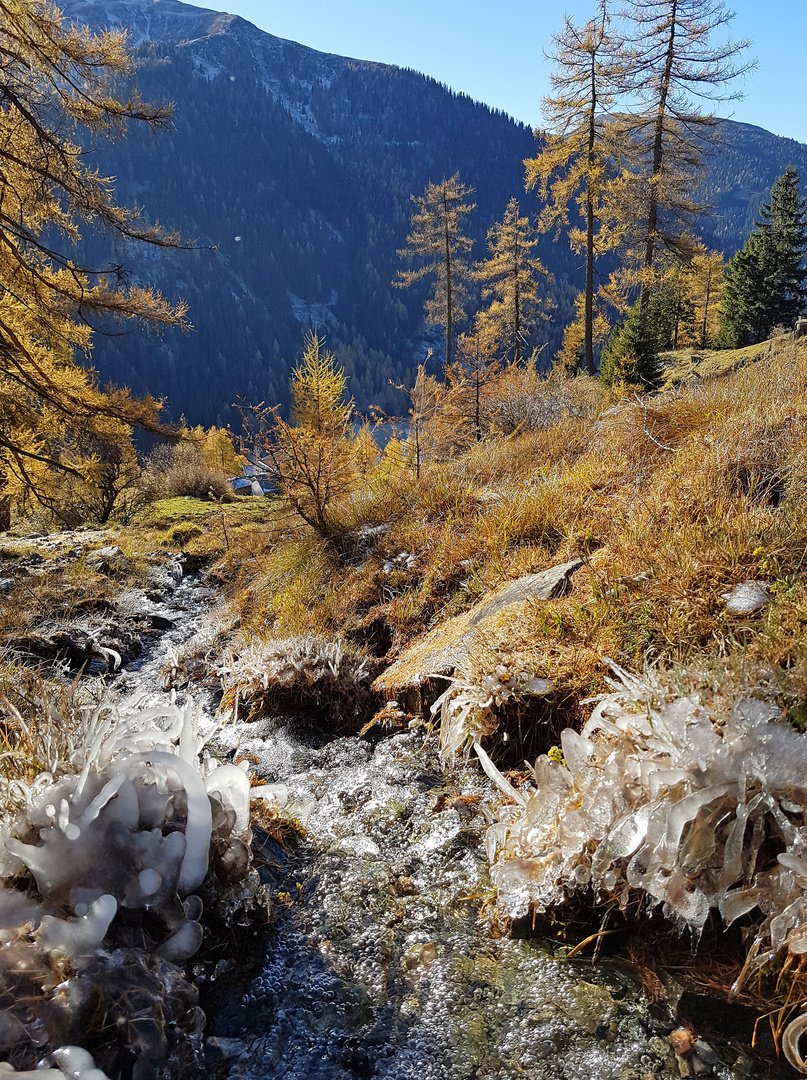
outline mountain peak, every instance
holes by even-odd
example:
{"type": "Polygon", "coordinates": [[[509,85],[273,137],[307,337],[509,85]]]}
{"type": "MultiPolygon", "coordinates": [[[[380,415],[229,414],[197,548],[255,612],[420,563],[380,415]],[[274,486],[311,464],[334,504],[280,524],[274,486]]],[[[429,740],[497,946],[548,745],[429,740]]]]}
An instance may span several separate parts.
{"type": "Polygon", "coordinates": [[[123,29],[128,31],[131,46],[136,46],[145,41],[166,41],[175,44],[188,44],[199,39],[228,32],[235,22],[251,25],[238,16],[183,3],[178,0],[62,0],[60,6],[66,18],[72,22],[88,25],[94,29],[105,28],[113,30],[123,29]]]}

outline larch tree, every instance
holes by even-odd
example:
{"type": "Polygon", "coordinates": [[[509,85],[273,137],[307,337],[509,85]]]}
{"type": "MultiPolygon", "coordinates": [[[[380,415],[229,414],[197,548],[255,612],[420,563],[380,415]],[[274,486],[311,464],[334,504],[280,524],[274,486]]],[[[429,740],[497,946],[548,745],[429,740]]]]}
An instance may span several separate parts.
{"type": "Polygon", "coordinates": [[[456,366],[461,369],[459,377],[454,380],[460,401],[460,411],[465,420],[470,419],[474,441],[481,441],[483,434],[483,412],[487,386],[499,371],[499,364],[496,358],[499,348],[495,320],[488,317],[486,312],[478,311],[469,332],[460,336],[458,342],[458,361],[456,366]]]}
{"type": "Polygon", "coordinates": [[[683,337],[682,344],[705,348],[717,339],[720,327],[720,312],[725,283],[726,264],[722,253],[708,250],[705,246],[700,246],[693,257],[685,285],[693,313],[691,330],[683,337]]]}
{"type": "Polygon", "coordinates": [[[488,333],[500,342],[504,359],[519,364],[535,323],[541,316],[541,307],[538,295],[540,278],[550,276],[533,251],[540,240],[528,218],[520,215],[518,199],[512,198],[509,202],[502,220],[492,226],[487,235],[488,257],[477,265],[474,271],[475,278],[482,283],[482,299],[492,299],[491,304],[479,313],[481,322],[489,325],[488,333]]]}
{"type": "Polygon", "coordinates": [[[585,305],[586,297],[585,292],[579,292],[575,298],[575,314],[572,320],[565,328],[561,347],[555,359],[555,367],[571,376],[583,366],[591,373],[586,359],[587,354],[586,343],[586,327],[590,325],[590,341],[592,349],[604,343],[608,337],[610,324],[602,306],[595,303],[592,310],[593,320],[591,325],[587,319],[585,305]]]}
{"type": "Polygon", "coordinates": [[[465,201],[474,191],[462,184],[458,173],[436,184],[429,182],[423,196],[411,196],[416,208],[412,214],[406,247],[397,252],[402,258],[421,260],[421,265],[400,271],[393,284],[399,287],[408,287],[427,277],[433,278],[432,292],[425,305],[427,322],[445,328],[445,377],[448,382],[452,361],[455,326],[465,318],[465,306],[468,300],[467,284],[470,278],[470,271],[466,257],[474,243],[464,232],[464,218],[475,208],[475,204],[465,201]]]}
{"type": "Polygon", "coordinates": [[[357,481],[356,468],[357,456],[367,450],[353,439],[354,403],[347,396],[347,379],[332,353],[324,349],[316,332],[306,335],[302,359],[291,376],[291,422],[284,420],[279,407],[255,406],[241,410],[250,438],[261,454],[273,482],[292,510],[326,542],[333,543],[340,533],[334,506],[352,491],[357,481]]]}
{"type": "Polygon", "coordinates": [[[717,122],[710,112],[701,111],[700,101],[721,102],[742,96],[728,87],[755,66],[755,61],[741,59],[750,42],[727,39],[714,43],[714,35],[723,30],[735,15],[719,0],[626,0],[623,16],[628,20],[628,44],[624,46],[626,88],[639,104],[624,120],[626,141],[629,137],[635,158],[620,187],[623,226],[631,236],[626,251],[635,268],[634,281],[640,286],[640,317],[645,317],[655,281],[655,267],[658,251],[668,250],[688,260],[693,254],[688,226],[692,219],[706,209],[694,201],[693,194],[701,175],[704,146],[715,139],[717,122]]]}
{"type": "Polygon", "coordinates": [[[122,100],[112,94],[112,83],[131,71],[123,35],[64,26],[55,7],[32,0],[0,0],[0,279],[0,528],[9,526],[9,482],[33,483],[32,467],[44,466],[79,475],[80,456],[71,460],[68,448],[75,441],[58,430],[97,425],[106,417],[112,430],[121,422],[156,427],[159,405],[150,399],[135,401],[124,391],[101,392],[90,371],[73,363],[75,350],[89,357],[93,320],[132,319],[169,325],[184,320],[184,306],[172,306],[153,290],[125,283],[121,266],[99,271],[76,263],[73,255],[82,223],[102,226],[124,239],[177,247],[179,239],[141,221],[137,212],[122,208],[113,201],[112,182],[92,168],[81,142],[82,137],[121,135],[130,120],[160,128],[170,119],[167,109],[143,104],[135,94],[122,100]]]}
{"type": "Polygon", "coordinates": [[[614,124],[609,114],[620,88],[621,67],[616,44],[611,34],[606,0],[599,0],[599,16],[578,27],[566,16],[563,30],[553,38],[555,49],[549,58],[556,64],[551,79],[553,93],[544,99],[543,109],[548,125],[547,133],[535,132],[544,142],[537,157],[525,161],[527,191],[537,187],[546,204],[538,224],[543,230],[568,226],[572,247],[585,253],[585,281],[582,306],[584,363],[588,373],[595,374],[595,263],[597,256],[615,245],[614,233],[603,225],[601,212],[608,178],[609,163],[619,156],[614,124]],[[571,204],[577,204],[582,224],[570,224],[569,212],[571,204]]]}

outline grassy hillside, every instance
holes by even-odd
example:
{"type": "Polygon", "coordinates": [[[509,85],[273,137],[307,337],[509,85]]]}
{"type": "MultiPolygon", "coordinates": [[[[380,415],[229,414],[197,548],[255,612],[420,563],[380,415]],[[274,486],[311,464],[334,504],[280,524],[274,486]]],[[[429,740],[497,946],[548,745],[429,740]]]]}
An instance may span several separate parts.
{"type": "MultiPolygon", "coordinates": [[[[228,651],[226,682],[232,694],[239,683],[238,655],[248,642],[254,667],[256,641],[271,647],[309,635],[313,641],[340,641],[365,687],[421,633],[453,617],[508,581],[578,558],[584,562],[566,596],[527,606],[467,663],[467,678],[479,679],[502,665],[555,682],[554,705],[524,698],[513,710],[530,753],[547,748],[563,723],[578,723],[587,710],[581,703],[600,687],[608,657],[633,670],[651,664],[753,669],[772,692],[780,690],[796,705],[807,695],[807,649],[801,641],[807,606],[803,561],[807,524],[804,502],[804,438],[807,421],[807,348],[784,339],[753,349],[697,357],[689,352],[668,357],[668,390],[645,398],[627,390],[609,395],[588,378],[520,384],[517,392],[541,402],[544,420],[507,436],[495,434],[464,450],[450,445],[457,427],[449,412],[432,420],[432,458],[417,481],[410,469],[382,470],[339,507],[339,537],[328,544],[278,505],[260,527],[231,528],[229,550],[221,550],[221,528],[209,528],[190,541],[188,549],[212,554],[228,600],[218,626],[228,651]],[[747,580],[761,582],[769,600],[757,615],[730,615],[723,595],[747,580]]],[[[261,697],[245,668],[243,675],[253,707],[261,708],[261,697]]],[[[364,720],[381,702],[368,698],[359,711],[364,720]]],[[[498,400],[517,390],[502,384],[498,400]]]]}

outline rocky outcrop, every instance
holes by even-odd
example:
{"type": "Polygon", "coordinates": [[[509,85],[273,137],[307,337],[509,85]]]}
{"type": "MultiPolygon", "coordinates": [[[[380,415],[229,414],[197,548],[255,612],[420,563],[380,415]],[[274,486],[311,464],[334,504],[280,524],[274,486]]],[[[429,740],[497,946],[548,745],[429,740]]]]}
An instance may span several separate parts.
{"type": "Polygon", "coordinates": [[[485,637],[488,630],[507,612],[515,615],[530,601],[549,600],[563,595],[570,589],[570,578],[583,565],[579,558],[509,582],[468,611],[443,623],[411,644],[393,664],[374,681],[373,688],[388,697],[405,696],[410,710],[415,711],[420,708],[419,689],[425,681],[435,676],[449,676],[461,667],[485,637]]]}

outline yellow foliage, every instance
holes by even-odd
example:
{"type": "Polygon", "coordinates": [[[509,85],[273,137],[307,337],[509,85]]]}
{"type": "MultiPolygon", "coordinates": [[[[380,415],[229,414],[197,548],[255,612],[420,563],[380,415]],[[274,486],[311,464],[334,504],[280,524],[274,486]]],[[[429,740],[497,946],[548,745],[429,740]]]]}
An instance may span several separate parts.
{"type": "MultiPolygon", "coordinates": [[[[575,300],[575,318],[565,329],[562,345],[556,357],[556,363],[564,372],[573,373],[582,365],[585,335],[585,294],[579,293],[575,300]]],[[[609,320],[600,306],[596,306],[596,297],[592,323],[592,343],[594,347],[602,344],[607,338],[610,328],[609,320]]]]}
{"type": "Polygon", "coordinates": [[[21,513],[42,505],[64,523],[75,524],[88,518],[105,521],[112,510],[118,494],[133,483],[139,473],[129,425],[119,417],[138,415],[148,422],[156,422],[159,405],[150,399],[134,403],[125,391],[102,392],[98,387],[92,371],[73,363],[70,348],[55,334],[48,339],[31,330],[32,312],[6,295],[0,299],[0,320],[35,366],[40,383],[51,388],[47,396],[30,387],[21,391],[20,382],[0,367],[0,464],[5,483],[4,498],[15,501],[21,513]]]}
{"type": "Polygon", "coordinates": [[[253,410],[259,426],[264,430],[263,447],[273,479],[293,510],[324,539],[331,541],[339,530],[333,508],[356,486],[356,456],[367,449],[352,437],[353,401],[345,401],[346,379],[343,370],[337,367],[333,355],[323,350],[316,332],[306,336],[303,358],[292,374],[292,423],[285,422],[277,408],[253,410]]]}
{"type": "Polygon", "coordinates": [[[198,426],[187,432],[187,437],[193,441],[200,451],[202,464],[207,468],[217,470],[230,476],[240,474],[244,463],[242,456],[235,450],[232,434],[227,430],[214,426],[208,429],[198,426]]]}
{"type": "Polygon", "coordinates": [[[35,498],[48,502],[43,466],[60,469],[79,483],[88,461],[100,456],[106,420],[155,426],[158,406],[152,401],[134,402],[127,391],[100,392],[91,373],[73,364],[72,349],[90,355],[90,318],[97,316],[171,323],[184,319],[184,305],[172,306],[156,293],[140,286],[126,286],[115,275],[95,273],[54,250],[54,236],[73,244],[80,238],[78,222],[92,220],[127,239],[140,239],[163,246],[177,246],[178,240],[140,222],[137,212],[121,209],[112,200],[111,181],[94,170],[83,147],[87,132],[105,135],[121,134],[130,119],[158,126],[167,120],[168,111],[142,104],[136,96],[121,101],[111,96],[111,80],[130,71],[124,35],[63,26],[57,8],[27,0],[0,0],[0,160],[3,196],[0,205],[0,498],[0,527],[7,524],[9,492],[2,491],[8,482],[16,493],[27,487],[35,498]],[[86,450],[87,434],[94,426],[96,450],[86,450]]]}
{"type": "Polygon", "coordinates": [[[685,279],[685,295],[692,308],[692,316],[691,323],[685,327],[678,341],[682,346],[693,345],[703,348],[716,339],[720,330],[721,316],[721,304],[725,283],[726,265],[722,254],[700,247],[693,257],[685,279]]]}
{"type": "Polygon", "coordinates": [[[365,420],[360,427],[353,440],[353,459],[357,480],[366,481],[371,477],[375,470],[380,458],[380,451],[373,432],[372,426],[369,421],[365,420]]]}
{"type": "Polygon", "coordinates": [[[374,473],[375,478],[381,480],[399,479],[409,470],[410,466],[405,445],[397,437],[392,437],[387,442],[378,460],[374,473]]]}
{"type": "Polygon", "coordinates": [[[530,338],[530,331],[542,314],[538,297],[538,277],[548,277],[547,271],[533,252],[539,241],[537,233],[526,217],[520,215],[518,201],[514,198],[509,202],[502,221],[494,224],[488,232],[488,257],[476,266],[475,277],[483,283],[482,299],[493,298],[491,304],[477,319],[478,330],[488,338],[495,337],[501,345],[504,358],[516,363],[520,362],[530,338]]]}
{"type": "Polygon", "coordinates": [[[294,370],[291,377],[292,409],[292,419],[295,427],[324,435],[343,431],[353,414],[353,400],[345,400],[347,381],[344,371],[336,366],[335,358],[332,353],[322,350],[320,341],[315,331],[306,336],[302,361],[294,370]]]}

